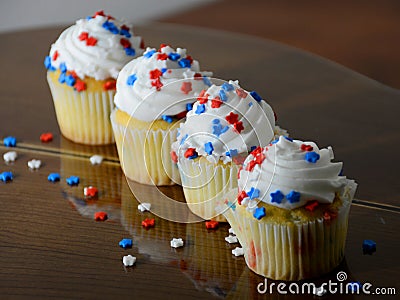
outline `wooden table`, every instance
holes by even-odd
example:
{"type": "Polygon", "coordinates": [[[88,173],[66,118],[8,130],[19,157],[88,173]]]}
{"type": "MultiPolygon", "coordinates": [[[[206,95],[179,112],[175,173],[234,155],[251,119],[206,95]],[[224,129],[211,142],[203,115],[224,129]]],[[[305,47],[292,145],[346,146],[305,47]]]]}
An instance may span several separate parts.
{"type": "MultiPolygon", "coordinates": [[[[228,235],[229,224],[222,224],[217,231],[207,231],[203,223],[179,224],[155,216],[156,227],[148,230],[142,228],[141,221],[152,214],[137,211],[138,202],[133,196],[119,165],[115,146],[93,147],[74,144],[61,136],[57,124],[50,94],[45,78],[43,58],[63,28],[51,28],[0,35],[0,83],[0,138],[10,135],[17,136],[18,159],[13,163],[0,162],[0,172],[12,171],[16,178],[9,184],[0,183],[0,298],[148,298],[223,298],[236,299],[253,298],[284,299],[288,298],[313,299],[313,295],[260,295],[256,286],[265,279],[248,270],[242,257],[234,257],[230,251],[238,245],[227,244],[223,238],[228,235]],[[85,201],[81,191],[86,185],[95,185],[101,190],[97,201],[85,201]],[[120,259],[127,254],[137,256],[137,264],[131,268],[124,268],[120,259]],[[93,213],[103,209],[110,214],[107,222],[94,222],[93,213]],[[43,165],[38,171],[29,171],[27,161],[33,158],[42,159],[43,165]],[[168,244],[173,237],[182,237],[185,241],[185,247],[174,250],[168,244]],[[88,160],[93,153],[107,157],[102,165],[92,166],[88,160]],[[40,134],[49,131],[56,135],[52,143],[44,144],[39,141],[40,134]],[[69,187],[64,179],[71,175],[81,176],[79,187],[69,187]],[[117,245],[120,239],[133,238],[133,249],[124,250],[117,245]],[[47,182],[47,175],[52,172],[60,172],[63,181],[54,184],[47,182]]],[[[320,283],[336,278],[337,271],[346,271],[349,281],[371,282],[375,287],[396,287],[399,294],[399,236],[400,188],[398,172],[400,92],[319,57],[270,41],[231,33],[162,24],[149,24],[137,28],[136,32],[144,37],[147,44],[157,46],[163,42],[185,47],[200,61],[203,69],[214,71],[214,76],[225,79],[239,79],[244,88],[256,90],[270,102],[278,116],[278,123],[289,130],[293,138],[316,140],[320,146],[333,145],[337,161],[344,161],[345,174],[360,184],[351,212],[345,261],[333,272],[313,282],[320,283]],[[362,242],[365,238],[377,241],[377,252],[372,255],[363,255],[362,242]]],[[[175,187],[162,190],[182,199],[180,188],[175,187]]],[[[357,300],[369,296],[346,296],[357,300]]],[[[11,149],[0,146],[1,154],[11,149]]],[[[336,300],[335,294],[324,297],[336,300]]]]}

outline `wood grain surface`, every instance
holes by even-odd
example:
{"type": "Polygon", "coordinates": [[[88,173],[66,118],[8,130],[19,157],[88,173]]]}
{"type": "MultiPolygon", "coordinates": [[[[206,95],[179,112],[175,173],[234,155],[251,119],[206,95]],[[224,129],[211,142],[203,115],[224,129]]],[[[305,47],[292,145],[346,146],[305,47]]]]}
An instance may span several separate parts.
{"type": "MultiPolygon", "coordinates": [[[[0,92],[0,139],[11,134],[19,138],[16,150],[20,157],[11,165],[0,160],[0,172],[12,171],[16,177],[10,183],[0,183],[0,295],[1,299],[18,298],[68,298],[114,299],[137,298],[162,299],[167,298],[188,299],[226,298],[230,299],[267,298],[257,293],[257,285],[264,279],[248,270],[242,257],[236,258],[230,252],[236,245],[227,244],[224,240],[230,226],[222,223],[217,231],[208,231],[202,222],[187,224],[174,223],[149,213],[142,213],[137,210],[138,201],[134,197],[121,170],[114,146],[92,147],[72,143],[60,136],[50,95],[45,78],[43,59],[52,43],[61,31],[60,27],[1,35],[0,62],[2,66],[0,92]],[[83,186],[94,185],[100,189],[98,199],[89,201],[83,197],[83,186]],[[126,254],[137,256],[137,264],[132,268],[124,268],[121,259],[126,254]],[[185,239],[185,247],[175,250],[168,245],[173,236],[185,239]],[[91,154],[102,154],[107,158],[102,165],[92,166],[89,161],[91,154]],[[54,142],[42,144],[39,139],[40,133],[49,131],[55,134],[54,142]],[[43,166],[37,171],[28,170],[27,161],[34,158],[42,160],[43,166]],[[93,213],[100,210],[108,211],[109,219],[105,222],[95,222],[93,213]],[[122,250],[117,243],[125,237],[133,238],[133,249],[122,250]],[[65,182],[66,176],[79,175],[82,182],[76,187],[70,187],[65,182]],[[141,221],[148,217],[155,217],[155,227],[148,230],[142,228],[141,221]],[[47,181],[47,175],[52,172],[60,172],[61,182],[52,184],[47,181]]],[[[151,46],[165,41],[173,45],[186,47],[198,59],[205,70],[213,70],[216,77],[240,80],[243,87],[256,90],[270,101],[278,115],[280,125],[289,129],[292,137],[315,140],[322,146],[332,145],[338,160],[344,160],[345,174],[359,182],[358,198],[368,201],[352,204],[345,261],[334,272],[316,280],[319,284],[329,279],[335,279],[337,271],[345,271],[351,280],[370,282],[375,286],[399,288],[397,279],[399,272],[398,256],[400,245],[398,237],[399,213],[398,163],[395,159],[400,138],[398,117],[400,93],[365,77],[318,57],[272,42],[235,34],[169,25],[151,24],[136,29],[151,46]],[[361,247],[363,239],[374,239],[377,243],[378,251],[372,255],[363,255],[361,247]]],[[[183,201],[181,189],[175,187],[160,189],[162,193],[173,196],[179,201],[183,201]]],[[[267,297],[274,299],[286,299],[292,296],[274,294],[267,297]]],[[[313,299],[313,295],[301,295],[298,299],[313,299]]],[[[11,149],[0,145],[1,154],[11,149]]],[[[363,299],[363,295],[346,298],[363,299]]]]}

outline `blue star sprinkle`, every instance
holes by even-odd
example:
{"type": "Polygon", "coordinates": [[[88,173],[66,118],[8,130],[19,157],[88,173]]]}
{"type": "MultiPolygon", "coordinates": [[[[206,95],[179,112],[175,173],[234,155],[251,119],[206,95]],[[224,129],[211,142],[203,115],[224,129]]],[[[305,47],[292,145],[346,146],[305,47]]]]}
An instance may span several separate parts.
{"type": "Polygon", "coordinates": [[[228,100],[228,98],[224,89],[221,89],[219,92],[219,96],[222,102],[223,100],[224,102],[228,100]]]}
{"type": "Polygon", "coordinates": [[[12,181],[13,180],[13,176],[12,172],[2,172],[4,173],[0,173],[0,180],[4,182],[12,181]]]}
{"type": "Polygon", "coordinates": [[[53,182],[61,181],[60,180],[60,175],[57,173],[50,173],[48,176],[48,181],[53,182]]]}
{"type": "Polygon", "coordinates": [[[44,64],[47,70],[51,71],[55,71],[57,69],[53,66],[52,66],[51,62],[51,58],[50,56],[46,56],[44,62],[44,64]]]}
{"type": "Polygon", "coordinates": [[[66,75],[65,81],[68,86],[74,86],[74,85],[76,81],[76,80],[72,75],[68,75],[67,77],[66,75]]]}
{"type": "Polygon", "coordinates": [[[220,120],[218,119],[213,119],[212,122],[214,124],[219,124],[220,122],[220,120]]]}
{"type": "Polygon", "coordinates": [[[312,163],[316,163],[320,158],[320,155],[318,153],[314,152],[307,152],[305,156],[305,160],[308,162],[312,163]]]}
{"type": "Polygon", "coordinates": [[[210,86],[212,85],[212,83],[208,77],[204,76],[203,77],[203,81],[205,85],[210,86]]]}
{"type": "Polygon", "coordinates": [[[262,97],[255,91],[251,91],[250,94],[257,102],[260,102],[262,99],[262,97]]]}
{"type": "Polygon", "coordinates": [[[127,79],[127,85],[132,86],[133,86],[135,82],[137,79],[137,78],[136,74],[134,74],[130,75],[127,79]]]}
{"type": "Polygon", "coordinates": [[[5,138],[4,137],[3,142],[4,146],[9,147],[15,147],[17,142],[16,138],[12,136],[9,136],[5,138]]]}
{"type": "Polygon", "coordinates": [[[248,106],[250,107],[253,106],[253,102],[249,102],[248,106]]]}
{"type": "Polygon", "coordinates": [[[187,138],[188,138],[188,134],[185,134],[182,138],[180,144],[181,145],[183,145],[187,138]]]}
{"type": "Polygon", "coordinates": [[[266,216],[266,212],[264,207],[259,207],[261,208],[256,208],[253,214],[254,217],[258,220],[259,220],[266,216]]]}
{"type": "Polygon", "coordinates": [[[187,103],[186,105],[186,109],[187,111],[191,111],[193,108],[193,104],[191,103],[187,103]]]}
{"type": "Polygon", "coordinates": [[[156,50],[152,49],[154,50],[147,51],[143,56],[146,58],[151,58],[156,52],[156,50]]]}
{"type": "Polygon", "coordinates": [[[230,150],[226,152],[226,155],[232,157],[237,156],[238,154],[238,150],[236,149],[228,149],[230,150]]]}
{"type": "Polygon", "coordinates": [[[78,176],[71,176],[66,179],[67,184],[71,186],[78,185],[80,180],[78,176]]]}
{"type": "Polygon", "coordinates": [[[180,54],[176,53],[170,53],[168,56],[169,59],[173,61],[176,61],[181,58],[180,54]]]}
{"type": "Polygon", "coordinates": [[[136,52],[135,49],[134,49],[130,47],[124,49],[126,54],[126,55],[131,56],[135,56],[136,52]]]}
{"type": "Polygon", "coordinates": [[[205,150],[205,152],[209,155],[211,155],[214,150],[213,146],[211,142],[208,142],[204,144],[205,150]]]}
{"type": "Polygon", "coordinates": [[[248,195],[250,199],[254,199],[259,197],[260,191],[260,190],[253,187],[251,187],[250,191],[247,192],[247,196],[248,195]]]}
{"type": "Polygon", "coordinates": [[[363,251],[364,254],[368,254],[372,255],[372,253],[376,252],[376,242],[372,240],[364,240],[362,245],[363,251]]]}
{"type": "Polygon", "coordinates": [[[205,112],[205,105],[203,104],[199,104],[201,105],[198,105],[195,112],[196,114],[200,114],[205,112]]]}
{"type": "Polygon", "coordinates": [[[301,195],[300,193],[293,190],[288,194],[286,196],[287,200],[291,203],[295,203],[300,201],[300,197],[301,195]]]}
{"type": "Polygon", "coordinates": [[[123,248],[123,249],[132,248],[133,243],[132,240],[132,239],[125,238],[123,239],[119,242],[119,246],[123,248]]]}
{"type": "Polygon", "coordinates": [[[191,66],[190,60],[186,59],[187,58],[183,58],[181,59],[180,59],[178,63],[181,68],[190,68],[191,66]]]}
{"type": "Polygon", "coordinates": [[[114,34],[119,34],[119,30],[115,24],[109,21],[105,21],[102,25],[102,27],[114,34]]]}
{"type": "MultiPolygon", "coordinates": [[[[229,130],[229,127],[227,126],[223,127],[219,122],[215,125],[213,127],[213,134],[217,136],[218,137],[222,134],[229,130]]],[[[212,122],[215,124],[214,121],[212,122]]]]}
{"type": "Polygon", "coordinates": [[[130,38],[131,36],[131,35],[127,29],[121,29],[120,31],[120,35],[122,35],[126,37],[126,38],[130,38]]]}
{"type": "Polygon", "coordinates": [[[66,64],[65,63],[61,63],[59,67],[60,71],[63,73],[65,73],[67,70],[66,64]]]}
{"type": "Polygon", "coordinates": [[[284,194],[279,190],[276,191],[272,193],[270,193],[271,199],[271,203],[276,203],[280,204],[284,197],[284,194]]]}
{"type": "Polygon", "coordinates": [[[62,84],[64,84],[66,79],[66,73],[61,73],[58,79],[58,81],[62,84]]]}
{"type": "Polygon", "coordinates": [[[170,123],[174,122],[173,121],[173,118],[170,116],[166,115],[162,115],[162,119],[167,122],[170,123]]]}
{"type": "Polygon", "coordinates": [[[231,84],[225,82],[225,83],[222,84],[221,88],[225,90],[226,91],[230,91],[234,90],[234,86],[231,84]]]}

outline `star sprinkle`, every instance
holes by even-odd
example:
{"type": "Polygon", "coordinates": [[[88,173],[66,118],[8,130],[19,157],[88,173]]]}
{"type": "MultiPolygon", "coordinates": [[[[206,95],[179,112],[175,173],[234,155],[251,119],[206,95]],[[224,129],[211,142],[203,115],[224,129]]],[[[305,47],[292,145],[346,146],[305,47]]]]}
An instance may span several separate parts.
{"type": "Polygon", "coordinates": [[[68,185],[73,186],[78,185],[80,180],[78,176],[71,176],[67,178],[66,181],[68,185]]]}
{"type": "Polygon", "coordinates": [[[311,212],[313,212],[315,209],[319,204],[317,200],[312,200],[314,201],[310,201],[305,205],[305,209],[311,212]]]}
{"type": "Polygon", "coordinates": [[[189,68],[191,67],[191,63],[189,59],[185,58],[183,58],[179,60],[178,63],[181,68],[189,68]]]}
{"type": "Polygon", "coordinates": [[[229,234],[235,235],[235,233],[233,229],[234,228],[229,228],[228,231],[229,234]]]}
{"type": "Polygon", "coordinates": [[[369,254],[372,255],[375,251],[376,253],[376,242],[372,240],[364,240],[362,246],[364,255],[365,254],[369,254]]]}
{"type": "Polygon", "coordinates": [[[251,91],[250,94],[257,102],[260,102],[262,99],[262,97],[255,91],[251,91]]]}
{"type": "Polygon", "coordinates": [[[211,221],[206,221],[205,224],[206,228],[209,229],[217,229],[219,225],[219,222],[217,221],[209,220],[211,221]]]}
{"type": "Polygon", "coordinates": [[[260,191],[260,190],[253,187],[251,187],[250,191],[247,192],[247,195],[251,198],[249,199],[254,199],[259,197],[260,191]]]}
{"type": "Polygon", "coordinates": [[[222,84],[221,88],[226,91],[228,91],[226,92],[232,91],[234,90],[234,86],[231,84],[225,82],[225,83],[222,84]]]}
{"type": "Polygon", "coordinates": [[[45,68],[49,71],[54,71],[57,69],[53,66],[52,66],[51,62],[51,58],[50,56],[46,56],[44,62],[45,68]]]}
{"type": "Polygon", "coordinates": [[[103,89],[107,91],[108,90],[116,90],[116,81],[114,80],[110,80],[106,82],[105,82],[103,86],[103,89]]]}
{"type": "Polygon", "coordinates": [[[119,30],[115,24],[107,20],[108,21],[105,21],[102,25],[102,27],[114,34],[119,34],[119,30]]]}
{"type": "Polygon", "coordinates": [[[17,157],[18,157],[17,152],[13,151],[8,151],[10,152],[7,152],[3,154],[3,158],[6,163],[13,162],[15,161],[17,157]]]}
{"type": "Polygon", "coordinates": [[[162,115],[162,119],[168,123],[172,123],[173,122],[173,118],[170,116],[166,115],[162,115]]]}
{"type": "Polygon", "coordinates": [[[195,148],[189,148],[185,151],[184,156],[184,157],[190,159],[194,159],[198,157],[198,153],[196,152],[195,148]]]}
{"type": "Polygon", "coordinates": [[[168,59],[168,55],[165,53],[160,53],[158,54],[157,55],[157,60],[166,60],[168,59]]]}
{"type": "Polygon", "coordinates": [[[243,189],[238,195],[237,198],[239,205],[241,205],[242,201],[249,196],[247,194],[243,189]]]}
{"type": "Polygon", "coordinates": [[[16,138],[12,136],[8,136],[3,139],[3,142],[4,146],[9,147],[16,147],[17,140],[16,139],[16,138]]]}
{"type": "Polygon", "coordinates": [[[292,203],[292,204],[300,201],[300,197],[301,195],[300,193],[293,190],[288,194],[286,196],[287,200],[291,203],[292,203]]]}
{"type": "Polygon", "coordinates": [[[171,154],[171,160],[175,163],[179,162],[178,161],[178,157],[175,151],[171,151],[170,156],[171,154]]]}
{"type": "Polygon", "coordinates": [[[239,133],[244,129],[243,123],[240,121],[238,122],[237,122],[233,124],[234,128],[235,131],[239,133]]]}
{"type": "Polygon", "coordinates": [[[211,100],[211,107],[214,108],[219,108],[222,104],[223,103],[218,96],[216,97],[215,98],[211,100]]]}
{"type": "Polygon", "coordinates": [[[212,83],[208,77],[204,76],[203,77],[203,81],[205,85],[210,86],[212,85],[212,83]]]}
{"type": "Polygon", "coordinates": [[[209,155],[211,155],[214,150],[213,146],[211,142],[208,142],[204,144],[205,150],[205,152],[209,155]]]}
{"type": "Polygon", "coordinates": [[[238,150],[236,149],[229,149],[226,153],[227,156],[233,157],[238,155],[238,150]]]}
{"type": "Polygon", "coordinates": [[[192,92],[192,83],[190,82],[183,82],[181,87],[181,91],[185,94],[188,94],[191,90],[192,92]]]}
{"type": "Polygon", "coordinates": [[[146,219],[141,222],[143,223],[141,223],[143,227],[147,229],[150,228],[154,227],[155,225],[155,220],[153,219],[146,218],[146,219]]]}
{"type": "Polygon", "coordinates": [[[217,136],[218,137],[222,134],[229,130],[229,127],[227,126],[223,127],[219,120],[218,119],[214,119],[213,122],[213,134],[217,136]]]}
{"type": "Polygon", "coordinates": [[[29,168],[33,170],[38,169],[40,168],[41,164],[41,160],[31,159],[33,160],[28,161],[27,165],[28,165],[29,168]]]}
{"type": "Polygon", "coordinates": [[[130,48],[131,46],[131,44],[129,40],[124,38],[121,38],[120,40],[120,44],[121,44],[123,48],[130,48]]]}
{"type": "Polygon", "coordinates": [[[246,92],[242,89],[239,88],[237,89],[236,90],[237,95],[241,98],[246,98],[247,96],[247,92],[246,92]]]}
{"type": "Polygon", "coordinates": [[[315,152],[307,152],[305,156],[305,160],[308,162],[312,163],[316,163],[320,158],[320,155],[315,152]]]}
{"type": "Polygon", "coordinates": [[[0,181],[6,182],[11,181],[13,180],[13,176],[12,172],[4,172],[0,173],[0,181]]]}
{"type": "Polygon", "coordinates": [[[53,140],[53,134],[51,133],[42,133],[40,136],[40,138],[41,142],[45,143],[49,142],[53,140]]]}
{"type": "Polygon", "coordinates": [[[130,267],[134,265],[137,259],[135,259],[137,258],[131,255],[126,255],[125,257],[124,255],[122,261],[124,266],[126,267],[130,267]]]}
{"type": "Polygon", "coordinates": [[[234,248],[236,249],[232,249],[232,254],[236,257],[245,255],[244,254],[244,252],[243,248],[239,247],[234,248]]]}
{"type": "Polygon", "coordinates": [[[128,76],[126,84],[130,86],[133,86],[136,80],[137,80],[137,76],[135,74],[131,74],[133,75],[128,76]]]}
{"type": "Polygon", "coordinates": [[[228,114],[225,118],[229,124],[233,124],[237,122],[238,122],[238,116],[239,118],[238,114],[236,114],[232,112],[230,112],[229,115],[228,114]]]}
{"type": "Polygon", "coordinates": [[[151,203],[142,203],[138,205],[138,210],[142,211],[140,212],[150,211],[151,205],[151,203]]]}
{"type": "Polygon", "coordinates": [[[284,197],[284,194],[279,190],[274,191],[276,192],[270,193],[271,199],[271,203],[276,203],[280,204],[284,197]]]}
{"type": "Polygon", "coordinates": [[[312,151],[313,149],[314,148],[310,145],[302,144],[301,146],[301,150],[304,151],[312,151]]]}
{"type": "Polygon", "coordinates": [[[229,235],[228,237],[225,237],[225,241],[229,243],[229,244],[238,243],[238,241],[237,237],[233,235],[229,235]]]}
{"type": "Polygon", "coordinates": [[[146,51],[146,53],[144,53],[143,57],[144,55],[144,57],[149,59],[150,58],[156,53],[156,50],[152,49],[153,50],[146,51]]]}
{"type": "Polygon", "coordinates": [[[161,78],[158,78],[156,79],[152,81],[151,80],[151,85],[155,87],[157,91],[160,91],[163,85],[163,84],[160,79],[161,78]]]}
{"type": "MultiPolygon", "coordinates": [[[[87,89],[86,83],[84,81],[77,79],[74,86],[74,89],[79,92],[83,91],[87,89]]],[[[107,90],[107,87],[104,88],[107,90]]]]}
{"type": "Polygon", "coordinates": [[[88,187],[84,187],[84,196],[90,198],[96,197],[98,194],[98,189],[96,187],[90,186],[88,187]]]}
{"type": "Polygon", "coordinates": [[[186,109],[187,111],[191,111],[193,108],[193,104],[191,103],[187,103],[186,105],[186,109]]]}
{"type": "Polygon", "coordinates": [[[69,86],[73,87],[74,86],[76,81],[75,77],[72,74],[65,77],[65,83],[69,86]]]}
{"type": "Polygon", "coordinates": [[[258,220],[262,219],[266,214],[265,207],[258,207],[260,208],[256,208],[253,213],[254,218],[256,218],[258,220]]]}
{"type": "Polygon", "coordinates": [[[199,115],[200,114],[204,113],[206,109],[205,110],[205,105],[203,104],[201,104],[197,106],[195,113],[199,115]]]}
{"type": "Polygon", "coordinates": [[[60,175],[57,173],[50,173],[47,178],[49,182],[55,182],[60,181],[60,175]]]}
{"type": "Polygon", "coordinates": [[[184,244],[183,240],[181,239],[183,238],[173,238],[170,242],[170,246],[174,248],[178,248],[183,246],[184,244]]]}
{"type": "Polygon", "coordinates": [[[176,60],[180,59],[181,56],[177,53],[172,52],[172,54],[171,52],[168,56],[169,59],[173,61],[178,61],[176,60]]]}
{"type": "Polygon", "coordinates": [[[224,89],[221,89],[219,92],[219,96],[221,100],[225,102],[226,101],[228,100],[228,95],[227,97],[226,93],[224,89]]]}
{"type": "Polygon", "coordinates": [[[132,239],[126,238],[122,239],[119,243],[119,246],[123,248],[123,249],[132,248],[133,243],[132,239]]]}
{"type": "Polygon", "coordinates": [[[53,54],[52,59],[53,61],[57,60],[57,59],[59,56],[59,52],[56,50],[53,54]]]}
{"type": "Polygon", "coordinates": [[[108,218],[108,216],[106,212],[101,211],[99,212],[95,212],[94,217],[95,221],[106,221],[108,218]]]}
{"type": "Polygon", "coordinates": [[[97,165],[101,164],[103,160],[103,156],[99,155],[94,155],[90,157],[90,163],[93,165],[97,165]]]}
{"type": "Polygon", "coordinates": [[[158,69],[154,69],[154,70],[149,71],[150,79],[156,79],[160,77],[160,75],[161,77],[163,73],[162,71],[158,69]]]}

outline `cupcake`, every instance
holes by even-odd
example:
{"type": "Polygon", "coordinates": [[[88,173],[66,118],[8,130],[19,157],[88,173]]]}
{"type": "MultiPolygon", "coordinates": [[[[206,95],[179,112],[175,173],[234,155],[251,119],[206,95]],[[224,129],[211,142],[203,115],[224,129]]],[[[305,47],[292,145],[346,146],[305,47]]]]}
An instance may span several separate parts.
{"type": "Polygon", "coordinates": [[[307,142],[281,137],[267,147],[255,149],[246,159],[239,173],[238,190],[230,192],[221,207],[225,207],[224,215],[236,233],[245,253],[245,259],[249,268],[260,275],[276,280],[301,280],[319,276],[334,269],[343,260],[350,206],[357,186],[355,182],[341,175],[342,163],[332,163],[333,152],[331,147],[320,149],[314,142],[307,142]]]}
{"type": "Polygon", "coordinates": [[[230,81],[219,85],[213,85],[206,90],[202,91],[192,109],[187,115],[185,122],[181,124],[177,141],[173,144],[171,154],[172,158],[177,164],[180,172],[185,198],[191,210],[196,214],[205,219],[214,219],[220,221],[226,221],[222,216],[216,216],[215,207],[215,202],[223,196],[229,190],[237,186],[237,174],[241,163],[251,150],[260,145],[265,146],[274,138],[274,128],[275,124],[274,113],[269,105],[255,92],[247,92],[240,87],[237,81],[230,81]]]}
{"type": "Polygon", "coordinates": [[[115,97],[116,108],[111,115],[111,119],[122,169],[128,178],[140,183],[152,185],[170,185],[180,182],[178,169],[172,163],[170,157],[171,144],[175,140],[177,133],[177,127],[179,120],[185,117],[187,111],[191,106],[199,92],[211,84],[208,77],[211,73],[200,72],[199,63],[186,53],[186,49],[179,48],[175,49],[163,44],[159,50],[148,48],[142,56],[133,60],[122,69],[117,80],[117,91],[115,97]]]}
{"type": "Polygon", "coordinates": [[[53,99],[58,122],[62,134],[67,138],[77,143],[94,145],[109,144],[114,142],[109,116],[114,106],[113,101],[115,93],[116,79],[119,72],[125,64],[137,56],[143,53],[143,42],[142,38],[133,34],[132,27],[100,11],[93,16],[79,20],[72,26],[63,31],[55,43],[51,46],[50,53],[45,59],[44,63],[47,70],[47,79],[53,99]]]}

